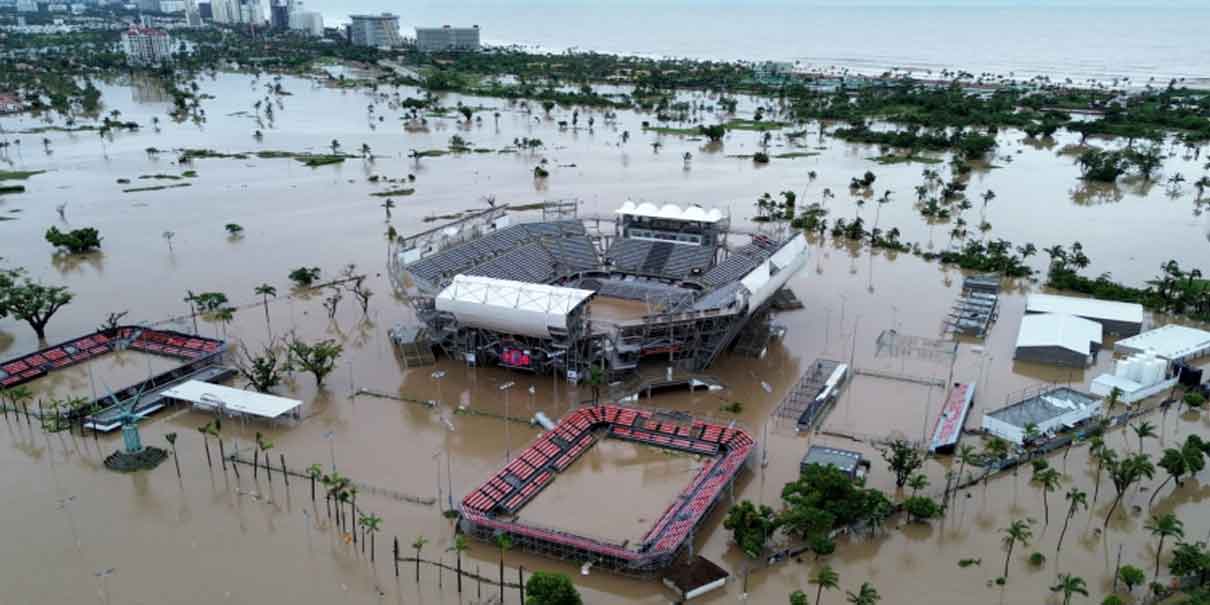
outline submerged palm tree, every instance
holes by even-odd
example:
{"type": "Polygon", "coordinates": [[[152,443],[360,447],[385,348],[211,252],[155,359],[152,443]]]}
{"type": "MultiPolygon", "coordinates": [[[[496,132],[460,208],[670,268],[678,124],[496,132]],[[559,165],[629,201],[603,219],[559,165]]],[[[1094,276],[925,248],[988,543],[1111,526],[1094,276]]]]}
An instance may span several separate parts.
{"type": "Polygon", "coordinates": [[[277,297],[277,292],[275,287],[267,283],[263,283],[255,287],[254,291],[256,295],[261,295],[265,314],[267,327],[270,325],[270,316],[268,306],[268,297],[277,297]]]}
{"type": "MultiPolygon", "coordinates": [[[[369,535],[371,560],[373,563],[375,560],[375,544],[376,546],[375,534],[381,529],[382,517],[372,514],[364,514],[360,517],[359,522],[362,526],[365,533],[369,535]]],[[[365,541],[365,534],[363,534],[363,549],[365,541]]]]}
{"type": "Polygon", "coordinates": [[[1063,574],[1059,576],[1056,586],[1049,587],[1052,592],[1063,594],[1063,605],[1070,605],[1071,599],[1074,594],[1079,594],[1086,597],[1089,595],[1086,583],[1082,578],[1068,574],[1063,574]]]}
{"type": "Polygon", "coordinates": [[[1067,493],[1065,497],[1069,504],[1069,506],[1057,544],[1056,553],[1060,552],[1067,529],[1070,521],[1080,508],[1088,509],[1087,494],[1078,488],[1072,488],[1067,493]]]}
{"type": "Polygon", "coordinates": [[[1049,522],[1049,515],[1048,494],[1054,491],[1059,487],[1061,480],[1061,476],[1059,472],[1052,468],[1045,468],[1033,474],[1032,480],[1042,491],[1044,507],[1044,527],[1048,526],[1049,522]]]}
{"type": "Polygon", "coordinates": [[[1143,452],[1143,443],[1145,438],[1154,438],[1158,435],[1155,430],[1157,428],[1151,422],[1143,421],[1131,428],[1137,437],[1139,442],[1139,452],[1143,452]]]}
{"type": "Polygon", "coordinates": [[[1024,520],[1015,520],[1006,528],[1002,530],[1005,534],[1002,540],[1007,549],[1003,575],[1004,581],[1007,581],[1011,556],[1014,548],[1017,543],[1027,546],[1032,538],[1032,531],[1024,520]]]}
{"type": "Polygon", "coordinates": [[[1161,557],[1165,540],[1170,537],[1183,538],[1183,523],[1172,513],[1166,513],[1160,516],[1153,516],[1144,526],[1153,536],[1157,536],[1159,540],[1156,550],[1153,582],[1158,578],[1161,557]]]}
{"type": "Polygon", "coordinates": [[[420,557],[421,551],[426,544],[428,544],[429,540],[422,536],[418,536],[413,542],[411,546],[416,552],[416,580],[419,584],[420,574],[420,557]]]}
{"type": "Polygon", "coordinates": [[[852,605],[874,605],[880,601],[881,596],[875,588],[868,582],[863,582],[858,592],[846,591],[846,601],[852,605]]]}
{"type": "Polygon", "coordinates": [[[821,568],[817,570],[814,576],[810,579],[810,583],[817,585],[817,595],[815,603],[818,605],[821,601],[822,592],[826,589],[829,590],[834,590],[838,588],[838,583],[839,577],[836,571],[829,565],[824,564],[821,568]]]}
{"type": "Polygon", "coordinates": [[[469,549],[469,544],[464,535],[459,534],[455,536],[452,546],[448,549],[455,553],[456,557],[457,581],[457,589],[460,594],[462,591],[462,554],[469,549]]]}

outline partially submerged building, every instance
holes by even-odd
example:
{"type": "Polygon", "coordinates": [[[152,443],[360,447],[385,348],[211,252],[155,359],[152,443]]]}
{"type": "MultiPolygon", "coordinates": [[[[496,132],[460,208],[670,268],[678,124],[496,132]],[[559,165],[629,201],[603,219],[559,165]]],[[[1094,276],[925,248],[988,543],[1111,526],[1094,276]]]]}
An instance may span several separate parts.
{"type": "Polygon", "coordinates": [[[1043,388],[1025,392],[1020,400],[1006,407],[986,413],[982,421],[982,428],[987,432],[1019,445],[1024,442],[1025,434],[1032,425],[1041,435],[1052,434],[1075,427],[1101,414],[1102,406],[1101,398],[1065,387],[1043,388]]]}
{"type": "Polygon", "coordinates": [[[1070,315],[1097,322],[1102,325],[1104,333],[1121,337],[1135,336],[1141,331],[1144,313],[1142,305],[1134,303],[1127,303],[1086,298],[1043,294],[1029,294],[1026,300],[1026,314],[1044,313],[1070,315]]]}
{"type": "Polygon", "coordinates": [[[828,447],[811,445],[800,463],[800,472],[804,470],[812,464],[835,467],[855,480],[864,477],[872,464],[858,452],[828,447]]]}
{"type": "Polygon", "coordinates": [[[1043,313],[1023,316],[1021,323],[1014,353],[1014,359],[1068,367],[1083,368],[1093,364],[1101,347],[1102,335],[1102,326],[1096,322],[1071,315],[1043,313]]]}
{"type": "Polygon", "coordinates": [[[1190,327],[1173,324],[1169,324],[1119,341],[1115,345],[1115,352],[1128,355],[1150,352],[1170,362],[1175,362],[1195,359],[1210,354],[1210,332],[1190,327]]]}
{"type": "Polygon", "coordinates": [[[758,357],[779,333],[771,319],[775,296],[805,264],[809,247],[801,234],[781,240],[756,234],[746,246],[728,247],[729,219],[719,211],[699,207],[626,203],[619,211],[612,235],[575,218],[575,202],[549,204],[541,221],[516,223],[502,205],[393,242],[391,275],[398,292],[409,302],[436,350],[472,365],[497,365],[544,374],[556,373],[576,382],[592,368],[604,368],[614,377],[635,371],[646,357],[693,372],[704,370],[727,349],[758,357]],[[626,314],[610,316],[610,304],[628,308],[626,314]]]}

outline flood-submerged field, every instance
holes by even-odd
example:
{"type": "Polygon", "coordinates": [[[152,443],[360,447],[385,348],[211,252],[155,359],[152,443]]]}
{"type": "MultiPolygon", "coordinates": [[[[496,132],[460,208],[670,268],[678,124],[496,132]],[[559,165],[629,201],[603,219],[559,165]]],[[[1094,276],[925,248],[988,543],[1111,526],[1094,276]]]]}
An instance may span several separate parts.
{"type": "MultiPolygon", "coordinates": [[[[479,109],[469,124],[456,112],[409,122],[386,100],[357,89],[331,89],[305,79],[283,78],[272,124],[250,116],[269,78],[221,73],[201,80],[206,123],[173,123],[168,99],[146,82],[113,82],[103,87],[105,109],[144,125],[138,133],[27,132],[44,125],[31,117],[3,118],[4,131],[23,142],[6,148],[4,170],[48,170],[25,181],[26,193],[0,195],[2,261],[77,294],[47,328],[51,343],[92,331],[112,312],[128,311],[130,323],[170,321],[170,328],[190,332],[188,292],[222,291],[240,308],[229,323],[199,320],[200,333],[255,347],[291,331],[304,339],[334,338],[345,352],[321,389],[309,374],[294,373],[278,391],[306,402],[302,421],[280,425],[227,421],[221,430],[225,448],[250,456],[259,431],[290,469],[330,465],[362,484],[357,506],[384,518],[374,557],[335,528],[322,494],[313,502],[307,480],[220,465],[215,440],[196,431],[213,417],[178,408],[141,424],[144,442],[167,448],[166,434],[176,432],[181,478],[170,461],[149,473],[121,476],[100,466],[121,438],[50,434],[9,416],[4,420],[0,491],[5,512],[5,599],[20,603],[107,602],[478,602],[480,586],[469,580],[459,597],[452,575],[404,564],[397,579],[389,558],[394,537],[406,557],[421,536],[421,557],[452,562],[453,522],[441,515],[539,432],[499,416],[560,415],[590,396],[557,379],[439,361],[438,367],[402,368],[385,332],[410,316],[384,276],[388,228],[404,234],[431,227],[426,218],[486,207],[485,198],[512,205],[578,197],[581,215],[608,217],[626,199],[721,207],[744,229],[762,192],[796,191],[804,202],[824,201],[834,218],[856,216],[936,251],[950,244],[950,224],[928,225],[912,202],[923,164],[877,165],[878,149],[818,136],[818,123],[800,144],[773,130],[767,166],[745,157],[760,149],[761,132],[732,130],[719,146],[695,138],[643,132],[644,115],[620,110],[614,119],[582,109],[577,126],[560,127],[572,110],[530,111],[497,99],[443,97],[479,109]],[[286,274],[298,266],[318,266],[329,279],[351,263],[374,292],[366,313],[348,296],[330,321],[322,292],[292,291],[286,274]],[[178,149],[331,153],[333,144],[358,157],[363,142],[373,157],[311,168],[290,158],[201,158],[177,165],[178,149]],[[104,238],[101,252],[78,257],[55,254],[42,235],[48,227],[96,227],[104,238]],[[877,175],[875,190],[893,192],[886,205],[847,194],[849,180],[869,170],[877,175]],[[446,150],[454,134],[487,151],[409,158],[410,151],[446,150]],[[502,151],[523,137],[543,140],[535,151],[502,151]],[[265,282],[278,288],[265,307],[253,288],[265,282]],[[161,184],[189,186],[126,192],[161,184]]],[[[1111,590],[1117,560],[1152,572],[1157,541],[1143,526],[1151,513],[1175,512],[1190,540],[1210,533],[1199,477],[1165,487],[1150,511],[1147,503],[1164,473],[1125,494],[1120,514],[1100,532],[1114,489],[1104,480],[1090,510],[1074,516],[1062,552],[1055,552],[1068,487],[1093,492],[1096,466],[1082,445],[1050,457],[1063,476],[1062,489],[1049,494],[1050,522],[1043,521],[1043,495],[1024,468],[962,491],[942,520],[844,537],[833,555],[754,570],[746,583],[749,602],[780,604],[824,562],[838,570],[841,593],[870,581],[889,603],[1036,603],[1053,597],[1049,589],[1060,572],[1081,576],[1096,602],[1111,590]],[[1019,518],[1030,520],[1034,538],[1014,550],[1005,587],[990,582],[1004,572],[1003,529],[1019,518]],[[1034,550],[1047,556],[1040,566],[1026,561],[1034,550]]],[[[862,451],[873,463],[868,484],[891,493],[895,479],[873,446],[832,435],[802,436],[770,414],[810,362],[822,356],[860,368],[946,379],[951,363],[880,355],[875,340],[886,328],[935,339],[961,284],[962,272],[906,253],[875,251],[827,238],[815,242],[807,268],[789,283],[806,308],[779,315],[788,335],[760,360],[726,355],[708,371],[726,386],[722,391],[658,395],[650,404],[740,422],[760,441],[758,459],[740,480],[734,497],[778,506],[782,485],[793,479],[809,442],[862,451]]],[[[1087,187],[1062,147],[1076,138],[1039,144],[1002,129],[994,159],[971,173],[967,222],[992,224],[986,236],[1045,247],[1080,240],[1092,262],[1085,271],[1139,286],[1171,258],[1188,267],[1206,263],[1208,221],[1197,209],[1192,188],[1171,196],[1163,185],[1129,181],[1114,187],[1087,187]]],[[[692,460],[653,453],[631,457],[606,441],[522,512],[545,526],[583,521],[586,533],[605,533],[589,511],[559,507],[564,493],[581,507],[629,502],[618,521],[628,532],[663,510],[692,468],[692,460]]],[[[1070,372],[1011,360],[1028,283],[1023,280],[1002,296],[1000,318],[984,341],[962,340],[952,365],[953,379],[980,383],[969,426],[1025,388],[1049,381],[1082,388],[1113,364],[1106,351],[1095,368],[1070,372]]],[[[919,438],[944,398],[941,389],[862,376],[846,390],[828,422],[836,433],[919,438]]],[[[518,567],[571,574],[588,603],[668,601],[663,587],[511,551],[502,554],[512,582],[518,567]]],[[[1174,410],[1150,416],[1159,436],[1141,443],[1154,458],[1186,435],[1207,432],[1205,416],[1174,410]]],[[[694,549],[740,575],[749,567],[722,527],[721,506],[697,536],[694,549]]],[[[38,348],[32,331],[10,318],[0,323],[0,358],[38,348]]],[[[492,545],[473,542],[462,564],[492,578],[501,553],[492,545]]],[[[939,496],[951,459],[926,462],[927,492],[939,496]]],[[[1200,175],[1198,162],[1175,151],[1162,172],[1200,175]]],[[[1139,448],[1133,432],[1116,430],[1106,440],[1117,449],[1139,448]]],[[[740,598],[745,583],[736,580],[707,603],[740,598]]],[[[632,305],[617,304],[601,312],[630,315],[632,305]]],[[[739,110],[745,116],[761,101],[744,98],[739,110]]],[[[73,369],[70,389],[85,389],[73,369]]]]}

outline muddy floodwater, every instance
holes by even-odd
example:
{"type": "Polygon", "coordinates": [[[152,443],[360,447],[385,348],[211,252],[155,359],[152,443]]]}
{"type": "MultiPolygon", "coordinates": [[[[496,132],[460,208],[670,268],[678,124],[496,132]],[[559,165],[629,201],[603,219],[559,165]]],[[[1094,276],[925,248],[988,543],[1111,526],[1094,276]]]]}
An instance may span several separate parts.
{"type": "MultiPolygon", "coordinates": [[[[200,125],[169,120],[170,101],[152,83],[112,82],[102,87],[105,107],[145,126],[138,133],[18,133],[46,125],[30,116],[0,119],[13,144],[3,155],[4,170],[48,170],[24,182],[28,192],[1,196],[0,261],[77,294],[47,327],[51,343],[92,331],[112,312],[128,311],[127,321],[192,332],[187,292],[223,291],[239,308],[230,324],[198,319],[199,332],[253,348],[293,330],[302,339],[333,338],[345,346],[339,364],[320,389],[310,374],[294,373],[277,392],[304,401],[302,420],[281,423],[225,422],[223,446],[250,458],[257,431],[273,444],[270,457],[296,471],[316,463],[359,481],[358,507],[384,518],[374,557],[334,528],[321,494],[314,503],[306,480],[207,464],[201,427],[213,417],[183,408],[170,408],[140,424],[144,442],[167,448],[166,434],[176,432],[181,478],[170,460],[152,472],[118,476],[100,465],[121,438],[49,434],[10,416],[0,421],[1,603],[467,603],[480,601],[473,580],[458,594],[451,576],[423,566],[419,585],[406,563],[397,579],[389,559],[394,537],[406,556],[417,536],[429,539],[420,556],[452,562],[453,523],[441,514],[540,433],[537,428],[500,417],[560,416],[590,396],[558,379],[440,360],[437,367],[404,368],[385,333],[412,316],[384,277],[388,227],[405,234],[433,226],[425,218],[485,207],[485,196],[511,205],[578,197],[581,215],[607,217],[627,198],[729,209],[734,227],[747,229],[759,194],[793,189],[802,203],[819,201],[828,187],[832,217],[858,216],[935,251],[949,245],[950,224],[927,225],[912,204],[922,164],[875,165],[876,149],[818,136],[818,123],[798,145],[775,133],[771,151],[816,153],[759,166],[739,157],[759,149],[759,133],[733,130],[721,144],[642,131],[648,115],[581,111],[577,127],[558,127],[572,112],[559,107],[550,118],[495,99],[441,97],[479,108],[475,121],[433,116],[405,130],[402,111],[364,91],[328,89],[310,80],[284,77],[272,124],[250,115],[270,79],[222,73],[200,80],[208,120],[200,125]],[[351,262],[374,293],[366,313],[347,295],[330,321],[320,293],[292,292],[286,275],[297,266],[317,266],[330,278],[351,262]],[[177,166],[173,149],[329,151],[334,139],[350,154],[369,144],[373,157],[310,169],[291,159],[203,159],[177,166]],[[42,237],[48,226],[98,228],[103,251],[81,257],[57,256],[42,237]],[[876,190],[892,190],[892,203],[857,205],[846,184],[868,169],[877,174],[876,190]],[[445,149],[454,134],[492,152],[409,159],[409,150],[445,149]],[[541,138],[545,147],[534,152],[499,153],[519,137],[541,138]],[[389,216],[378,193],[406,187],[389,216]],[[263,282],[279,291],[265,306],[252,289],[263,282]],[[534,180],[533,169],[545,157],[550,177],[534,180]],[[134,192],[123,190],[160,184],[189,186],[134,192]],[[230,222],[245,228],[235,239],[223,229],[230,222]]],[[[875,253],[830,239],[814,243],[808,266],[788,283],[805,307],[776,317],[788,332],[760,360],[725,354],[709,371],[725,388],[658,395],[649,404],[742,424],[757,438],[759,450],[733,495],[778,507],[781,486],[797,476],[799,461],[811,442],[860,451],[873,461],[868,484],[892,492],[895,478],[865,437],[897,434],[917,440],[934,420],[948,378],[980,384],[968,427],[1027,387],[1056,382],[1083,389],[1113,362],[1107,349],[1093,369],[1068,371],[1012,361],[1013,347],[1030,282],[1011,283],[987,339],[961,341],[952,360],[880,352],[876,340],[884,329],[937,339],[963,273],[907,254],[875,253]],[[846,389],[820,434],[802,435],[772,413],[809,363],[822,356],[897,379],[862,374],[846,389]],[[744,404],[737,415],[722,410],[735,401],[744,404]]],[[[946,517],[929,525],[893,525],[878,534],[846,536],[826,562],[838,570],[842,591],[871,581],[889,603],[1034,604],[1054,598],[1047,588],[1059,572],[1082,576],[1096,602],[1110,591],[1116,560],[1151,571],[1157,543],[1142,526],[1152,512],[1176,512],[1190,540],[1210,533],[1205,476],[1166,486],[1149,512],[1146,505],[1163,474],[1126,494],[1120,515],[1099,533],[1113,491],[1106,481],[1090,511],[1075,516],[1062,553],[1055,553],[1063,491],[1074,485],[1092,494],[1095,468],[1081,446],[1051,456],[1065,483],[1050,497],[1050,524],[1043,522],[1042,494],[1024,470],[960,492],[946,517]],[[1034,542],[1015,550],[1006,587],[990,585],[1005,564],[999,530],[1017,519],[1033,520],[1034,542]],[[1035,550],[1048,556],[1039,568],[1025,560],[1035,550]],[[959,559],[981,559],[981,565],[959,568],[959,559]]],[[[1210,224],[1194,203],[1192,187],[1172,196],[1163,185],[1131,182],[1103,188],[1084,186],[1070,157],[1056,153],[1074,137],[1037,145],[1015,130],[1001,130],[996,157],[970,177],[970,232],[982,218],[993,225],[988,236],[1045,247],[1080,240],[1092,262],[1085,272],[1139,285],[1171,258],[1188,267],[1207,264],[1210,224]],[[980,195],[987,189],[997,195],[984,209],[980,195]]],[[[587,533],[634,539],[695,470],[694,460],[608,440],[589,452],[521,513],[541,525],[576,524],[587,533]]],[[[510,580],[520,567],[569,573],[589,603],[667,603],[671,598],[657,582],[632,580],[511,551],[503,554],[510,580]]],[[[808,558],[754,571],[748,581],[748,602],[779,605],[822,563],[808,558]]],[[[726,507],[718,507],[695,537],[695,550],[738,574],[748,566],[721,526],[726,507]]],[[[1161,435],[1143,444],[1154,455],[1189,434],[1208,432],[1207,416],[1175,411],[1151,416],[1161,435]]],[[[39,347],[31,329],[9,318],[0,321],[0,357],[7,359],[39,347]]],[[[42,395],[91,394],[86,367],[79,366],[34,386],[42,395]]],[[[139,379],[147,372],[143,355],[100,358],[106,382],[139,379]]],[[[492,544],[472,543],[463,566],[492,577],[500,555],[492,544]]],[[[1174,149],[1162,172],[1200,174],[1199,162],[1174,149]]],[[[927,462],[930,494],[940,495],[950,458],[927,462]]],[[[626,318],[642,308],[602,299],[593,314],[626,318]]],[[[701,602],[735,602],[744,589],[738,580],[701,602]]],[[[1138,447],[1132,433],[1118,431],[1107,439],[1115,448],[1138,447]]],[[[758,101],[744,99],[739,113],[751,112],[758,101]]]]}
{"type": "Polygon", "coordinates": [[[571,530],[580,535],[597,537],[620,543],[638,544],[701,467],[701,462],[695,457],[673,453],[664,449],[611,439],[600,441],[558,477],[555,482],[521,510],[520,520],[534,524],[571,530]],[[628,494],[643,494],[642,498],[631,498],[628,494]]]}

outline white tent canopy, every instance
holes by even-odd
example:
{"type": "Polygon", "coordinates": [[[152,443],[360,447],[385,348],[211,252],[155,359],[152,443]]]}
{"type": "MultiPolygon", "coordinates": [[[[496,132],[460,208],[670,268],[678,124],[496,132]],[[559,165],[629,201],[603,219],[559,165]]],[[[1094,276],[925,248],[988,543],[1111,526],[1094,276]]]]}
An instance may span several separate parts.
{"type": "Polygon", "coordinates": [[[596,293],[590,290],[536,284],[478,276],[456,275],[452,283],[437,295],[435,302],[437,310],[451,313],[464,325],[511,334],[546,338],[550,337],[552,328],[563,330],[568,328],[567,316],[596,293]]]}
{"type": "Polygon", "coordinates": [[[227,412],[256,416],[273,419],[292,413],[296,414],[303,402],[298,400],[223,386],[196,380],[190,380],[161,392],[163,396],[189,402],[198,407],[216,409],[221,409],[227,412]]]}
{"type": "Polygon", "coordinates": [[[1092,353],[1092,343],[1100,343],[1103,337],[1102,326],[1096,322],[1070,315],[1043,313],[1044,314],[1027,315],[1022,318],[1017,340],[1016,347],[1061,347],[1087,356],[1092,353]]]}
{"type": "Polygon", "coordinates": [[[627,201],[615,212],[620,215],[624,215],[680,221],[710,223],[717,223],[723,219],[723,214],[717,209],[706,209],[699,206],[690,206],[683,208],[674,204],[668,204],[658,207],[654,204],[645,202],[636,205],[633,201],[627,201]]]}

